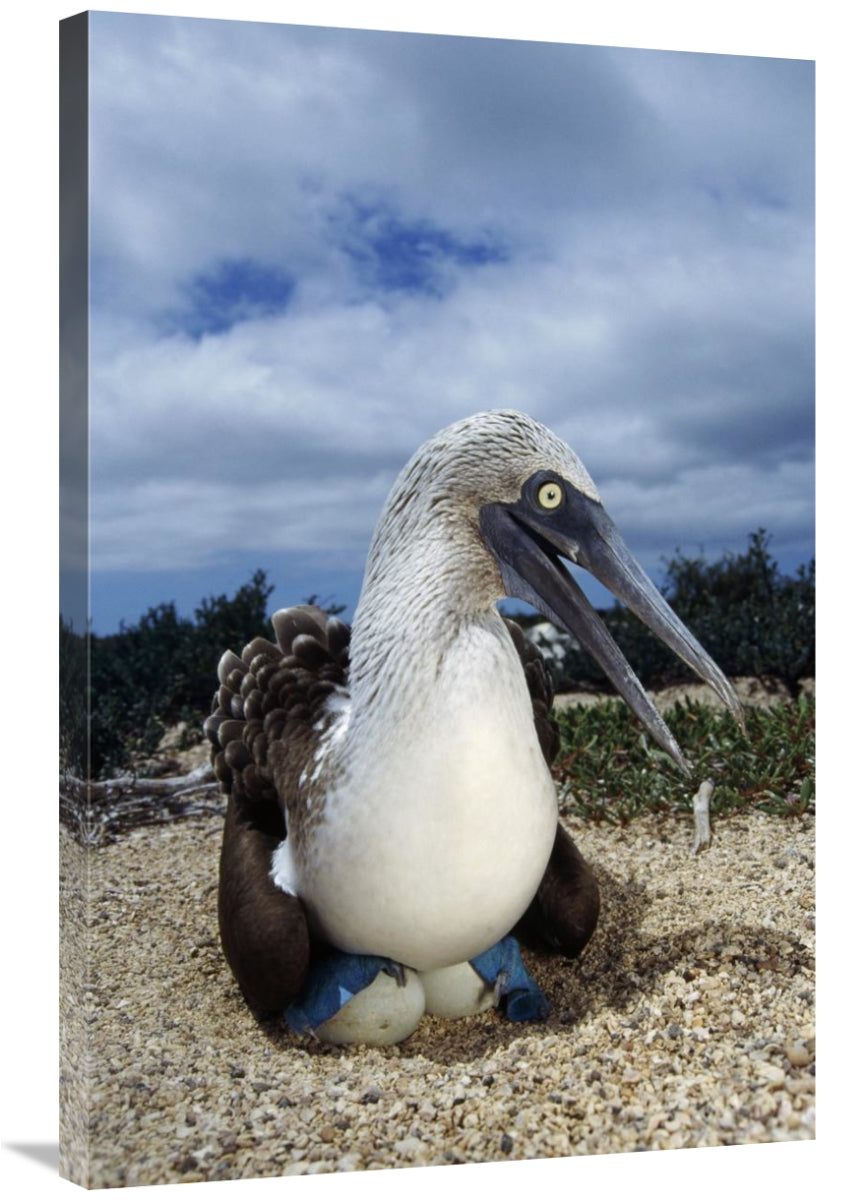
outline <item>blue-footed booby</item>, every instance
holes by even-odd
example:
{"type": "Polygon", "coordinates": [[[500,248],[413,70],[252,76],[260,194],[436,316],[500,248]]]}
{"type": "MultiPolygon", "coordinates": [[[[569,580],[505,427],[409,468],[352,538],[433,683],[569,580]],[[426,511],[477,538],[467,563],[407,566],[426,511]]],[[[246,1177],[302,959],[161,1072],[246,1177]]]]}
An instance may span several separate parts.
{"type": "MultiPolygon", "coordinates": [[[[550,683],[540,653],[496,609],[503,596],[522,599],[575,636],[599,664],[660,745],[686,770],[678,745],[562,558],[591,572],[711,686],[741,721],[738,697],[724,675],[685,628],[625,546],[580,458],[547,428],[518,411],[493,410],[456,422],[421,445],[395,481],[373,536],[353,629],[309,605],[280,610],[272,617],[276,643],[257,637],[239,656],[228,650],[218,665],[219,689],[205,727],[212,742],[215,772],[229,796],[220,869],[219,914],[223,949],[247,1001],[258,1010],[287,1009],[303,992],[312,965],[337,953],[358,956],[381,982],[379,959],[393,965],[393,987],[412,981],[388,1041],[411,1033],[424,1010],[423,983],[428,978],[427,1010],[449,1015],[482,1008],[499,997],[499,979],[484,981],[465,968],[514,930],[518,937],[570,956],[578,955],[595,928],[599,905],[597,881],[561,824],[550,769],[558,747],[550,683]],[[457,998],[441,986],[454,976],[457,998]]],[[[375,1040],[367,1027],[338,1032],[330,1040],[375,1040]]]]}

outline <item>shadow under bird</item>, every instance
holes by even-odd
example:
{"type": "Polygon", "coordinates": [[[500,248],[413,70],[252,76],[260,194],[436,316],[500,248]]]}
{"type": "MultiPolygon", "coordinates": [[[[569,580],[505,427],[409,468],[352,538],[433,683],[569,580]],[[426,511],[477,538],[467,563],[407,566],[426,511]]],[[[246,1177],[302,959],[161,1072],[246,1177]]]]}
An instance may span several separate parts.
{"type": "Polygon", "coordinates": [[[219,688],[205,728],[212,743],[215,773],[229,796],[220,866],[219,913],[222,949],[248,1003],[258,1011],[284,1010],[291,1025],[332,1041],[397,1041],[411,1033],[425,1012],[459,1016],[511,998],[514,1019],[545,1014],[544,1001],[522,967],[513,937],[570,957],[579,955],[596,926],[600,900],[595,877],[561,824],[550,769],[558,747],[549,677],[539,652],[495,607],[504,596],[522,599],[572,634],[590,652],[660,746],[686,771],[681,750],[563,559],[594,575],[714,689],[741,722],[737,694],[628,551],[579,457],[547,428],[519,412],[494,410],[452,424],[423,445],[399,474],[374,533],[353,629],[310,605],[284,609],[273,616],[276,643],[258,637],[239,656],[227,651],[219,663],[219,688]]]}

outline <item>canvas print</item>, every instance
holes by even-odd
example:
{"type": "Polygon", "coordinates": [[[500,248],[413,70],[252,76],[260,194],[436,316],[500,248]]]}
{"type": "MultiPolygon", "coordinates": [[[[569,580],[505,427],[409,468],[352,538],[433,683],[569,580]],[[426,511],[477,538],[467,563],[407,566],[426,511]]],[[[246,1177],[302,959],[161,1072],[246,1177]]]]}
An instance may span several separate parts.
{"type": "Polygon", "coordinates": [[[97,1188],[526,1160],[810,1140],[815,1130],[813,315],[814,65],[811,61],[95,12],[61,23],[61,1174],[97,1188]]]}

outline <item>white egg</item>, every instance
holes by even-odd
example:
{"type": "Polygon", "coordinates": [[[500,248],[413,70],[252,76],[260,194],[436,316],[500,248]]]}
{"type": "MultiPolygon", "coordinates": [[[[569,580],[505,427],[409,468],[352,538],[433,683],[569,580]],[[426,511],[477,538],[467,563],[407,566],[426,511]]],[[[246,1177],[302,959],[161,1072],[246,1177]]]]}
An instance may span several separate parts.
{"type": "Polygon", "coordinates": [[[425,1012],[425,993],[417,973],[407,968],[405,972],[405,984],[401,986],[394,977],[382,971],[369,986],[357,994],[331,1018],[316,1029],[315,1033],[318,1040],[339,1045],[361,1044],[374,1045],[390,1045],[402,1041],[415,1031],[425,1012]]]}
{"type": "Polygon", "coordinates": [[[426,999],[426,1012],[440,1017],[455,1018],[477,1014],[493,1006],[495,997],[493,986],[486,983],[467,961],[453,966],[422,972],[420,978],[426,999]]]}

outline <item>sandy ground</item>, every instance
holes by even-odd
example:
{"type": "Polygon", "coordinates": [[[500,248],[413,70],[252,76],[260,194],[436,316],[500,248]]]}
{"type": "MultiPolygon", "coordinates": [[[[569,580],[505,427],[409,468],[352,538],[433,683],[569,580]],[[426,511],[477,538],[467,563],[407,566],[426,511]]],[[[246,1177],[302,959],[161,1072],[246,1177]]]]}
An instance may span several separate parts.
{"type": "Polygon", "coordinates": [[[625,827],[571,828],[602,881],[604,910],[597,934],[580,962],[524,956],[551,1002],[551,1017],[542,1024],[514,1025],[495,1013],[449,1022],[427,1016],[409,1041],[386,1049],[324,1047],[292,1035],[278,1020],[258,1024],[241,1000],[218,946],[215,884],[222,822],[210,816],[134,831],[84,856],[65,831],[61,838],[64,979],[61,1171],[79,1184],[101,1187],[485,1161],[813,1138],[814,1134],[814,831],[812,818],[786,820],[749,814],[718,821],[710,850],[693,858],[690,820],[643,818],[625,827]]]}

